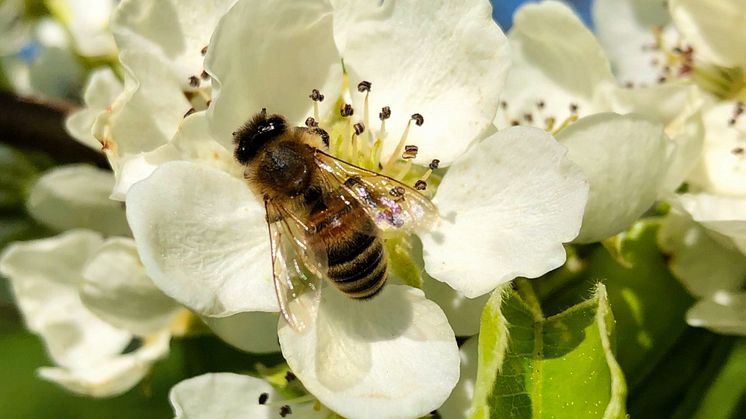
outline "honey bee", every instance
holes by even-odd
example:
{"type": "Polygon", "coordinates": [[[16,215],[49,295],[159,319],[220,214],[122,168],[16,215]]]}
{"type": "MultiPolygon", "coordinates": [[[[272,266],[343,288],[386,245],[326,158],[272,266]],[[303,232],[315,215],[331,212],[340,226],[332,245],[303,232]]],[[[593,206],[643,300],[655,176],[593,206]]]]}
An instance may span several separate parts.
{"type": "Polygon", "coordinates": [[[329,135],[319,127],[291,127],[284,116],[267,113],[265,108],[234,133],[235,158],[244,168],[244,177],[252,191],[264,202],[270,239],[274,284],[281,312],[289,325],[297,331],[303,331],[316,313],[322,287],[325,281],[350,298],[360,300],[372,298],[381,291],[388,278],[388,261],[381,233],[390,230],[412,231],[431,227],[438,219],[437,211],[431,201],[412,188],[392,178],[356,166],[328,154],[329,135]]]}

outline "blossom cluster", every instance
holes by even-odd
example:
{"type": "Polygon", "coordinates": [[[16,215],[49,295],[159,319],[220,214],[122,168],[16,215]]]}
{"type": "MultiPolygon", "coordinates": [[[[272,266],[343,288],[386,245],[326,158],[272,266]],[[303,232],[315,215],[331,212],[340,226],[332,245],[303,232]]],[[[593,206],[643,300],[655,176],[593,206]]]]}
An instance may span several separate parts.
{"type": "Polygon", "coordinates": [[[372,1],[358,0],[184,0],[99,2],[93,11],[82,1],[54,1],[79,55],[118,57],[90,72],[83,94],[84,105],[66,119],[66,130],[81,143],[105,155],[111,171],[80,164],[55,168],[43,174],[30,191],[25,205],[33,217],[61,234],[53,237],[8,245],[0,259],[0,272],[8,279],[27,328],[41,338],[55,366],[42,368],[38,375],[78,394],[100,397],[118,396],[136,386],[169,351],[169,341],[195,333],[211,333],[238,349],[253,353],[279,352],[302,387],[295,396],[266,378],[223,372],[193,377],[174,386],[169,397],[176,417],[328,417],[334,414],[352,418],[421,417],[437,410],[444,417],[467,417],[474,392],[480,314],[490,295],[508,289],[518,277],[538,281],[569,264],[570,250],[600,243],[608,247],[641,219],[653,214],[661,220],[657,241],[672,273],[697,300],[685,315],[688,324],[725,334],[746,335],[746,116],[746,3],[731,0],[650,2],[595,0],[593,34],[566,4],[550,0],[520,7],[507,34],[493,21],[489,0],[372,1]],[[389,279],[379,295],[356,302],[328,284],[321,288],[317,311],[304,331],[295,329],[280,315],[265,200],[251,189],[234,154],[234,133],[262,109],[285,116],[290,125],[324,129],[333,156],[417,189],[437,207],[440,221],[427,231],[384,231],[389,279]]]}

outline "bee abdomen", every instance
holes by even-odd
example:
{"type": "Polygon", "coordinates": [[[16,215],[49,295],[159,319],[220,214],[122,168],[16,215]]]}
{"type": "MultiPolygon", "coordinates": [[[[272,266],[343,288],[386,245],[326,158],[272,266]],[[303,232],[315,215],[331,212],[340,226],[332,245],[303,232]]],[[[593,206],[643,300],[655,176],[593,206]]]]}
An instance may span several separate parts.
{"type": "Polygon", "coordinates": [[[334,255],[330,255],[328,270],[328,277],[339,290],[351,298],[362,299],[371,298],[381,290],[387,278],[387,265],[382,240],[376,236],[370,236],[364,248],[360,249],[361,238],[353,236],[348,240],[339,244],[334,255]]]}

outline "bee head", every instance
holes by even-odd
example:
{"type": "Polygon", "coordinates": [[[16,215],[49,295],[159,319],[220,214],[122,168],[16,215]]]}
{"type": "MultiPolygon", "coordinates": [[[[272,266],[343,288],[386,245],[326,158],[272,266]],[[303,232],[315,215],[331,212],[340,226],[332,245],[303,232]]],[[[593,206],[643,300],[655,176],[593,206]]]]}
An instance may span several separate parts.
{"type": "Polygon", "coordinates": [[[287,129],[287,122],[283,116],[277,114],[267,115],[266,108],[255,115],[237,131],[233,133],[235,148],[234,156],[238,162],[245,165],[255,157],[261,147],[262,147],[273,139],[284,133],[287,129]]]}

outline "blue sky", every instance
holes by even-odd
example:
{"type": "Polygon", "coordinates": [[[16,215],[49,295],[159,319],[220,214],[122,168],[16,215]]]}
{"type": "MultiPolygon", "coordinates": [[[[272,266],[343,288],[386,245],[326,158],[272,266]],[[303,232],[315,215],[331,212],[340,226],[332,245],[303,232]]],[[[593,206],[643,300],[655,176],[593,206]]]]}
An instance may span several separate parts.
{"type": "MultiPolygon", "coordinates": [[[[507,32],[511,26],[513,13],[521,4],[531,2],[539,2],[535,0],[491,0],[493,7],[493,16],[500,26],[507,32]]],[[[584,21],[587,25],[591,26],[590,5],[593,0],[564,0],[568,3],[575,7],[578,14],[584,21]]]]}

